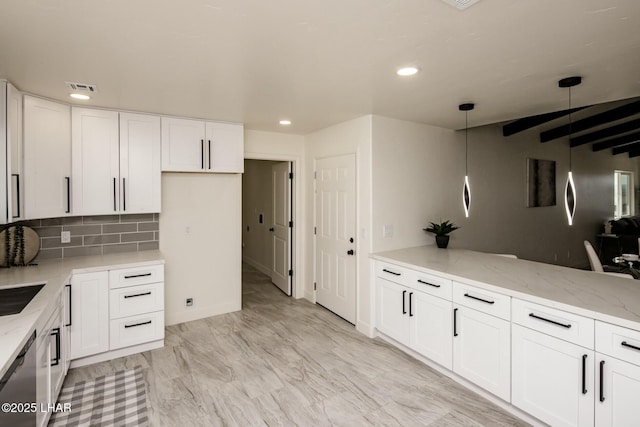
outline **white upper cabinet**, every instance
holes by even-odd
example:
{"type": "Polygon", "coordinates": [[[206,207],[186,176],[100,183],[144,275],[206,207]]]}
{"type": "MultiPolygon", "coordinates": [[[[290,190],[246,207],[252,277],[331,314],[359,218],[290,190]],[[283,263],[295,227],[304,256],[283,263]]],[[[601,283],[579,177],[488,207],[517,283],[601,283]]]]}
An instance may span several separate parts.
{"type": "Polygon", "coordinates": [[[198,120],[162,117],[162,171],[189,172],[210,172],[239,173],[243,172],[244,160],[243,129],[242,124],[217,123],[198,120]]]}
{"type": "Polygon", "coordinates": [[[23,125],[23,101],[22,94],[14,87],[10,84],[7,84],[7,145],[8,151],[7,158],[9,159],[8,168],[10,180],[10,185],[8,185],[9,221],[11,222],[20,220],[24,218],[24,186],[23,163],[23,139],[22,135],[23,125]]]}
{"type": "Polygon", "coordinates": [[[160,117],[140,114],[120,113],[120,211],[124,213],[156,213],[161,211],[161,155],[160,132],[160,117]]]}
{"type": "Polygon", "coordinates": [[[24,205],[25,213],[23,218],[29,219],[67,216],[71,214],[70,186],[71,182],[71,114],[69,105],[24,95],[24,184],[20,181],[21,191],[24,187],[24,205]]]}
{"type": "Polygon", "coordinates": [[[74,215],[93,215],[117,213],[119,209],[119,123],[118,112],[112,111],[72,107],[72,162],[73,168],[72,181],[73,195],[72,199],[74,215]]]}
{"type": "Polygon", "coordinates": [[[83,108],[74,108],[72,109],[73,173],[73,208],[75,215],[94,215],[120,213],[148,213],[160,211],[161,192],[160,187],[160,119],[156,116],[83,108]]]}

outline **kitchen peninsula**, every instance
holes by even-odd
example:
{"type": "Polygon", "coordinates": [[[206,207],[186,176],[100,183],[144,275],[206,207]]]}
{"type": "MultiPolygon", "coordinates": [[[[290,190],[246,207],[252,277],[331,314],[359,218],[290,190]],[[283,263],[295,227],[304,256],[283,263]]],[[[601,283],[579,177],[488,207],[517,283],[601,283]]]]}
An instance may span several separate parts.
{"type": "Polygon", "coordinates": [[[588,425],[592,426],[633,425],[636,409],[628,398],[640,394],[640,286],[638,281],[547,264],[458,249],[438,249],[433,245],[378,253],[371,256],[376,293],[376,328],[382,337],[462,383],[501,401],[505,408],[533,422],[539,421],[556,426],[588,425]]]}

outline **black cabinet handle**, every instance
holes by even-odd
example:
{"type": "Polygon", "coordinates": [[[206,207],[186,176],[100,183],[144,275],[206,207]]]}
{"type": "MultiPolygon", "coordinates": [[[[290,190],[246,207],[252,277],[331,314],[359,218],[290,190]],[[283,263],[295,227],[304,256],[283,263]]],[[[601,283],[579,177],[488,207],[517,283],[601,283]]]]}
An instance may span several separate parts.
{"type": "Polygon", "coordinates": [[[480,301],[489,304],[494,304],[495,302],[496,301],[491,301],[476,297],[467,293],[464,294],[465,297],[480,301]]]}
{"type": "Polygon", "coordinates": [[[123,177],[122,179],[123,181],[123,190],[122,188],[123,198],[122,202],[123,204],[123,211],[126,211],[126,183],[125,179],[127,179],[123,177]]]}
{"type": "Polygon", "coordinates": [[[599,372],[600,380],[599,395],[599,399],[600,403],[605,401],[604,392],[604,367],[605,361],[600,361],[600,374],[599,372]]]}
{"type": "Polygon", "coordinates": [[[205,168],[204,163],[204,139],[201,139],[201,169],[203,169],[205,168]]]}
{"type": "Polygon", "coordinates": [[[454,337],[458,336],[457,329],[457,314],[458,308],[455,308],[453,311],[453,335],[454,337]]]}
{"type": "Polygon", "coordinates": [[[116,201],[117,193],[116,188],[117,182],[116,184],[116,179],[114,176],[113,181],[113,207],[114,211],[117,211],[116,201]]]}
{"type": "Polygon", "coordinates": [[[423,284],[438,288],[442,287],[440,286],[442,285],[434,284],[418,279],[417,282],[423,284]]]}
{"type": "Polygon", "coordinates": [[[208,155],[209,171],[211,168],[211,140],[208,140],[208,155]]]}
{"type": "Polygon", "coordinates": [[[412,298],[413,292],[410,292],[409,295],[409,316],[412,317],[413,317],[412,306],[412,298]]]}
{"type": "Polygon", "coordinates": [[[151,291],[143,293],[142,293],[130,295],[125,295],[124,297],[125,299],[129,298],[138,297],[142,296],[151,295],[151,291]]]}
{"type": "Polygon", "coordinates": [[[148,321],[139,323],[130,325],[124,325],[124,328],[128,328],[140,326],[150,324],[153,322],[150,320],[148,321]]]}
{"type": "Polygon", "coordinates": [[[151,276],[153,274],[149,272],[149,273],[138,274],[134,275],[125,275],[124,278],[127,279],[143,277],[151,276]]]}
{"type": "Polygon", "coordinates": [[[12,174],[13,177],[16,177],[16,191],[17,211],[17,215],[13,216],[13,218],[18,218],[21,216],[20,209],[20,175],[18,174],[12,174]]]}
{"type": "Polygon", "coordinates": [[[403,304],[402,308],[403,314],[407,314],[406,309],[405,301],[405,297],[407,292],[408,291],[404,290],[402,300],[403,298],[403,304]]]}
{"type": "Polygon", "coordinates": [[[623,341],[620,345],[634,350],[640,351],[640,347],[639,347],[629,344],[625,341],[623,341]]]}
{"type": "Polygon", "coordinates": [[[396,276],[400,276],[401,274],[402,273],[398,273],[385,269],[382,270],[382,271],[396,276]]]}
{"type": "Polygon", "coordinates": [[[538,316],[533,313],[530,313],[529,316],[530,317],[547,322],[553,324],[569,329],[573,325],[569,324],[565,324],[538,316]]]}
{"type": "Polygon", "coordinates": [[[56,366],[59,364],[60,360],[60,328],[54,328],[51,333],[52,337],[54,334],[56,338],[56,354],[55,358],[51,361],[50,366],[56,366]]]}
{"type": "Polygon", "coordinates": [[[68,284],[64,286],[67,287],[68,287],[69,291],[68,296],[69,294],[69,323],[64,325],[67,326],[71,326],[72,324],[72,285],[70,284],[68,284]]]}
{"type": "Polygon", "coordinates": [[[589,355],[585,354],[582,357],[582,394],[587,394],[586,383],[586,360],[588,356],[589,355]]]}
{"type": "Polygon", "coordinates": [[[66,182],[67,198],[67,208],[65,212],[66,213],[70,213],[70,177],[65,177],[66,182]]]}

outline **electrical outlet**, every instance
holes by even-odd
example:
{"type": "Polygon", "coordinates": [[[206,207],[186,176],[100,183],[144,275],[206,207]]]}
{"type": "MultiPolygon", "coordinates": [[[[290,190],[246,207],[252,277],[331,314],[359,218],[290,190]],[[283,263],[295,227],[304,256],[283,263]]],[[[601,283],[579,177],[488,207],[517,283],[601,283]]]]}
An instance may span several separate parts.
{"type": "Polygon", "coordinates": [[[70,235],[70,231],[62,231],[61,234],[61,243],[70,243],[71,240],[70,235]]]}
{"type": "Polygon", "coordinates": [[[193,298],[187,298],[186,301],[186,306],[189,307],[193,306],[193,298]]]}

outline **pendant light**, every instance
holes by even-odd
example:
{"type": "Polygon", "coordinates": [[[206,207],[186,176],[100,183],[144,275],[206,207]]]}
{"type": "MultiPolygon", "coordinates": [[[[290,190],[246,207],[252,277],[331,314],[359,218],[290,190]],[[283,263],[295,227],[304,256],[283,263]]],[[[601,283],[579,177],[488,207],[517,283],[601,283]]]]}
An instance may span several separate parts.
{"type": "Polygon", "coordinates": [[[465,103],[459,105],[459,110],[465,112],[465,174],[463,188],[463,204],[466,217],[469,217],[470,202],[471,196],[468,175],[468,111],[473,110],[475,105],[472,103],[465,103]]]}
{"type": "MultiPolygon", "coordinates": [[[[572,174],[572,149],[569,143],[569,169],[565,189],[565,208],[569,227],[573,224],[573,218],[575,213],[576,203],[576,195],[575,186],[572,174]]],[[[571,97],[571,88],[580,84],[581,84],[581,76],[574,76],[559,80],[558,84],[560,88],[569,88],[569,140],[571,139],[572,133],[572,121],[571,110],[572,106],[571,97]]]]}

